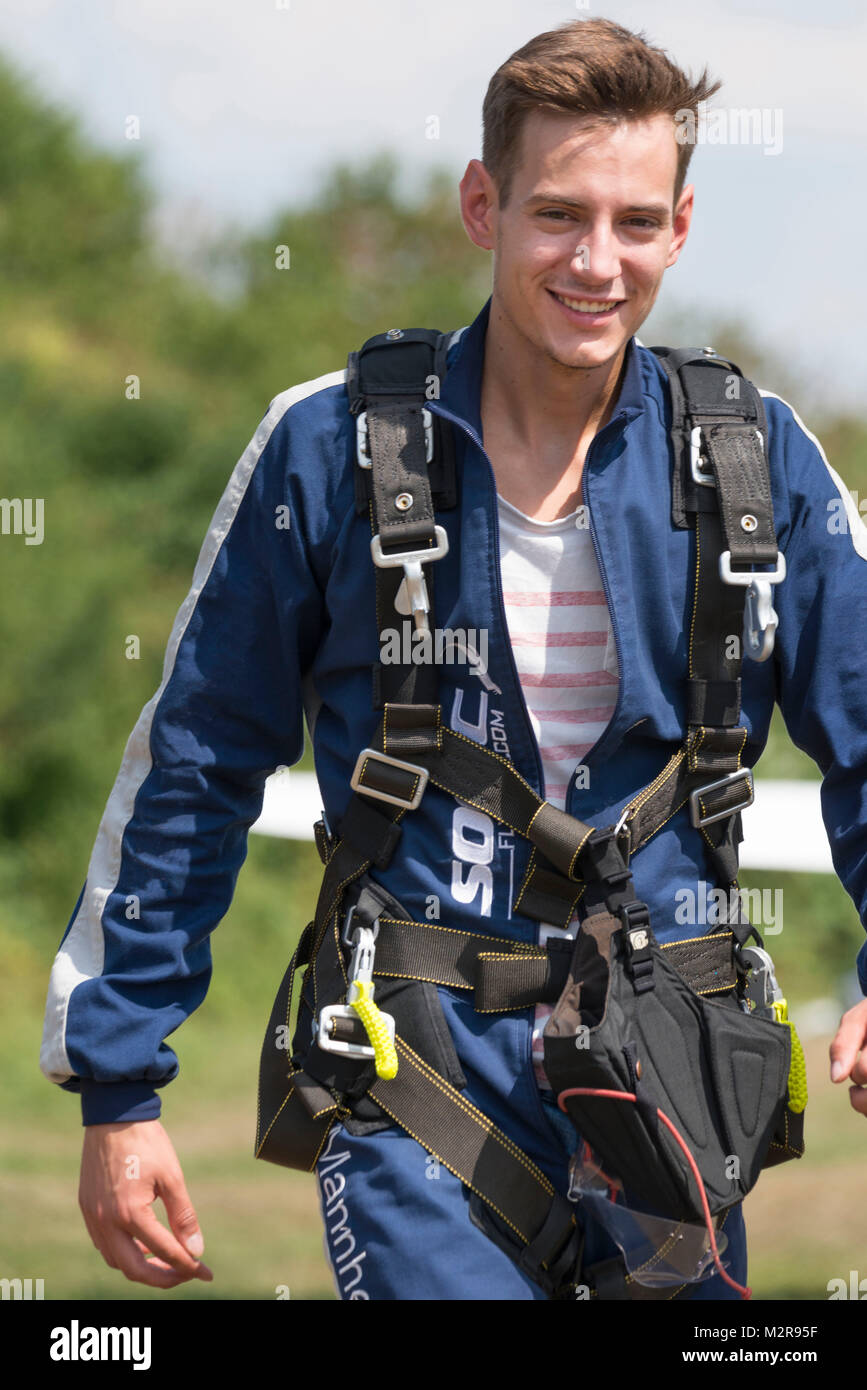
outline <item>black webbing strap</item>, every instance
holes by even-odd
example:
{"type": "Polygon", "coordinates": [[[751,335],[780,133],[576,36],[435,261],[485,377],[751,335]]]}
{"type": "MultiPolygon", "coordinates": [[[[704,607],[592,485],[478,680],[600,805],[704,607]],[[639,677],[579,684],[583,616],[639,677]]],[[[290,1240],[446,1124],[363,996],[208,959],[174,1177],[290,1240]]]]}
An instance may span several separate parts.
{"type": "Polygon", "coordinates": [[[307,1171],[312,1170],[340,1108],[331,1093],[289,1060],[288,1041],[291,1030],[292,1002],[297,971],[311,962],[314,924],[310,922],[302,933],[275,998],[260,1057],[255,1155],[259,1159],[307,1171]]]}
{"type": "MultiPolygon", "coordinates": [[[[674,455],[672,517],[676,526],[694,525],[696,534],[695,594],[689,644],[686,759],[679,775],[692,774],[690,817],[706,841],[715,870],[728,885],[737,881],[738,846],[742,837],[740,810],[751,795],[751,783],[740,766],[747,730],[740,727],[742,651],[746,586],[726,583],[720,575],[720,557],[727,549],[732,570],[778,561],[766,443],[767,422],[760,394],[734,364],[710,350],[654,348],[668,376],[671,396],[674,455]]],[[[633,832],[633,851],[642,841],[633,832]]]]}
{"type": "MultiPolygon", "coordinates": [[[[410,329],[375,335],[347,359],[347,391],[351,414],[366,422],[365,462],[356,455],[356,509],[369,511],[372,540],[375,536],[384,554],[431,549],[435,539],[435,507],[445,509],[456,506],[454,437],[450,423],[431,413],[427,430],[423,418],[427,400],[438,397],[445,373],[449,335],[434,330],[410,329]],[[428,460],[428,438],[432,445],[432,457],[428,460]]],[[[381,709],[385,703],[433,703],[437,698],[436,673],[431,663],[414,663],[411,658],[415,629],[411,614],[395,606],[405,575],[401,566],[375,566],[377,632],[381,649],[389,657],[373,666],[372,708],[381,709]],[[408,650],[409,660],[394,660],[394,646],[401,657],[408,650]],[[399,634],[397,644],[384,636],[387,632],[399,634]]],[[[433,564],[427,564],[423,571],[430,601],[429,622],[433,629],[433,564]]]]}
{"type": "MultiPolygon", "coordinates": [[[[736,433],[741,427],[766,431],[766,418],[760,394],[744,376],[737,365],[715,353],[713,349],[690,348],[678,349],[657,346],[651,348],[668,377],[672,419],[671,432],[674,463],[672,478],[672,521],[680,530],[692,525],[691,514],[718,511],[713,487],[694,479],[690,463],[693,429],[701,428],[700,445],[705,466],[708,458],[707,437],[716,426],[733,426],[736,433]]],[[[712,445],[719,455],[723,446],[716,441],[712,445]]],[[[698,474],[713,477],[706,468],[700,468],[698,474]]]]}
{"type": "MultiPolygon", "coordinates": [[[[376,567],[375,572],[377,632],[381,656],[372,669],[372,708],[382,710],[386,704],[435,704],[438,694],[438,679],[435,665],[431,662],[417,662],[390,659],[394,646],[401,659],[405,650],[412,656],[414,624],[411,617],[396,610],[396,601],[404,577],[401,567],[376,567]],[[397,642],[391,642],[383,636],[390,631],[397,633],[397,642]]],[[[435,625],[435,565],[429,564],[424,570],[429,602],[428,620],[432,629],[435,625]]],[[[372,505],[370,514],[372,536],[376,534],[372,505]]]]}
{"type": "Polygon", "coordinates": [[[439,705],[407,705],[396,707],[387,707],[367,754],[360,755],[360,784],[379,794],[378,800],[357,790],[350,799],[334,836],[328,838],[322,822],[322,831],[315,836],[325,868],[316,906],[314,955],[347,886],[372,864],[381,869],[388,866],[402,832],[401,821],[408,808],[381,799],[383,793],[402,796],[408,801],[419,788],[418,771],[403,771],[370,755],[380,751],[402,760],[417,759],[423,750],[436,751],[442,739],[441,710],[439,705]]]}
{"type": "Polygon", "coordinates": [[[575,1220],[574,1206],[556,1192],[548,1178],[517,1145],[461,1093],[449,1085],[397,1036],[398,1070],[393,1080],[376,1079],[367,1093],[394,1120],[489,1206],[507,1226],[522,1248],[518,1262],[529,1276],[555,1295],[559,1285],[574,1277],[581,1253],[581,1234],[575,1220]],[[557,1269],[556,1282],[549,1277],[552,1267],[557,1269]]]}
{"type": "MultiPolygon", "coordinates": [[[[356,418],[365,407],[366,398],[373,397],[384,403],[400,398],[414,397],[418,402],[438,398],[446,375],[448,344],[453,333],[422,329],[407,329],[378,334],[368,339],[359,350],[348,355],[346,385],[350,413],[356,418]]],[[[428,471],[432,495],[437,509],[450,509],[456,506],[454,437],[450,424],[441,417],[433,416],[434,450],[428,471]]],[[[356,468],[356,511],[362,515],[368,508],[372,494],[370,469],[356,468]]]]}
{"type": "MultiPolygon", "coordinates": [[[[389,804],[376,799],[384,793],[410,800],[420,787],[420,774],[427,772],[429,782],[528,838],[535,848],[513,910],[564,927],[587,888],[587,875],[600,883],[601,900],[608,900],[607,879],[624,867],[612,857],[610,865],[594,866],[595,846],[589,844],[594,828],[543,801],[517,770],[500,755],[442,724],[440,706],[388,706],[360,768],[358,806],[352,801],[341,826],[341,834],[354,834],[370,860],[381,863],[381,856],[390,857],[398,833],[391,822],[398,818],[389,804]],[[396,767],[376,758],[379,750],[411,764],[406,768],[396,767]],[[529,901],[528,884],[537,884],[535,901],[529,901]],[[379,814],[366,822],[366,806],[379,814]],[[536,851],[550,862],[540,867],[536,851]]],[[[689,793],[738,765],[744,730],[697,729],[689,751],[680,749],[654,781],[634,798],[623,818],[630,835],[629,855],[648,840],[689,797],[689,793]]],[[[744,782],[739,781],[700,802],[708,815],[744,800],[744,782]]],[[[625,853],[626,841],[619,842],[619,853],[625,853]]],[[[339,869],[345,870],[345,855],[339,869]]]]}
{"type": "MultiPolygon", "coordinates": [[[[474,1007],[479,1013],[514,1011],[540,1003],[556,1002],[566,985],[575,941],[553,937],[543,947],[465,931],[437,923],[401,920],[382,915],[379,919],[373,975],[417,979],[444,986],[474,990],[474,1007]]],[[[661,945],[667,958],[696,993],[713,993],[733,988],[736,982],[732,932],[722,931],[661,945]]]]}
{"type": "Polygon", "coordinates": [[[762,438],[756,426],[744,423],[727,422],[708,426],[702,431],[702,441],[715,478],[719,509],[726,549],[730,551],[732,565],[776,564],[778,556],[769,476],[762,438]]]}
{"type": "MultiPolygon", "coordinates": [[[[738,846],[743,836],[738,808],[748,800],[752,782],[732,776],[740,770],[747,731],[740,723],[745,587],[726,584],[719,575],[719,559],[724,539],[718,515],[704,512],[696,516],[696,568],[694,606],[690,632],[687,695],[687,736],[685,770],[693,779],[689,791],[702,790],[692,799],[691,820],[701,831],[716,870],[726,885],[735,882],[738,870],[738,846]],[[704,823],[710,816],[722,818],[704,823]]],[[[722,495],[722,475],[717,480],[722,495]]]]}
{"type": "Polygon", "coordinates": [[[432,545],[434,538],[434,511],[427,471],[425,433],[422,421],[422,405],[402,401],[386,404],[370,397],[367,408],[368,442],[374,465],[371,469],[374,512],[383,552],[410,550],[432,545]]]}
{"type": "MultiPolygon", "coordinates": [[[[428,770],[430,783],[484,812],[530,840],[567,877],[579,877],[576,870],[579,854],[594,828],[545,802],[505,758],[457,731],[441,725],[438,746],[424,748],[413,755],[416,763],[428,770]]],[[[409,795],[414,774],[406,773],[405,789],[409,795]]],[[[387,705],[381,731],[392,716],[392,707],[387,705]]]]}
{"type": "Polygon", "coordinates": [[[740,676],[743,656],[742,639],[746,588],[725,583],[720,577],[718,562],[723,545],[719,518],[715,514],[701,513],[696,520],[696,564],[694,602],[688,649],[687,722],[692,727],[703,725],[731,727],[737,725],[740,715],[740,676]]]}
{"type": "Polygon", "coordinates": [[[525,877],[516,897],[513,909],[538,921],[561,927],[567,926],[584,891],[584,885],[576,883],[539,862],[538,851],[534,848],[530,856],[525,877]]]}

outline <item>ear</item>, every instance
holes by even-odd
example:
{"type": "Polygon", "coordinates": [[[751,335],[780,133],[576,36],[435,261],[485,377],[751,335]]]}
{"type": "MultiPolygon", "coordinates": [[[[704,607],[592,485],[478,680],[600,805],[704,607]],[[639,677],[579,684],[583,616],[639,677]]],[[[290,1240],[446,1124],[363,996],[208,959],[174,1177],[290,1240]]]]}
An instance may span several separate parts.
{"type": "Polygon", "coordinates": [[[485,250],[493,250],[496,245],[496,225],[499,206],[496,184],[481,161],[473,158],[469,163],[459,186],[461,215],[467,235],[474,244],[485,250]]]}
{"type": "Polygon", "coordinates": [[[687,237],[691,222],[694,205],[694,186],[690,184],[686,186],[682,192],[675,208],[673,220],[673,235],[668,257],[666,263],[666,268],[672,266],[677,260],[687,237]]]}

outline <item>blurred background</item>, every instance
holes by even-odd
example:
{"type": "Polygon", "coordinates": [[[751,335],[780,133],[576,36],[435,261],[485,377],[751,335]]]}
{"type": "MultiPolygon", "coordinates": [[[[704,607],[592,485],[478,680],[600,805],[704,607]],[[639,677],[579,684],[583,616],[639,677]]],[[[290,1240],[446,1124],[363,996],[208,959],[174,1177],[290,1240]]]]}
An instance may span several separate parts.
{"type": "MultiPolygon", "coordinates": [[[[867,497],[865,278],[857,272],[865,207],[864,12],[843,0],[827,15],[800,0],[611,3],[597,8],[545,0],[350,3],[96,0],[83,10],[48,0],[5,0],[0,15],[0,492],[44,499],[44,543],[0,534],[0,886],[0,1023],[5,1081],[0,1128],[0,1276],[45,1279],[45,1298],[272,1298],[281,1284],[296,1298],[332,1298],[313,1179],[253,1160],[258,1054],[275,987],[314,903],[322,867],[311,842],[253,833],[232,907],[212,939],[215,974],[206,1002],[173,1040],[181,1075],[162,1092],[164,1116],[197,1207],[215,1280],[160,1294],[110,1271],[90,1243],[76,1203],[81,1135],[79,1100],[46,1082],[37,1068],[48,972],[85,875],[96,831],[132,725],[161,679],[164,648],[216,502],[269,401],[287,386],[339,368],[367,336],[397,324],[455,328],[472,321],[490,291],[490,261],[463,233],[456,186],[469,158],[480,156],[480,107],[489,75],[516,48],[545,27],[599,13],[645,33],[693,71],[706,64],[726,83],[713,104],[782,112],[782,147],[700,146],[689,171],[699,200],[691,239],[641,334],[642,342],[711,343],[796,406],[848,487],[867,497]],[[140,400],[124,397],[129,376],[140,378],[140,400]],[[140,637],[140,658],[126,659],[129,635],[140,637]],[[288,270],[274,264],[280,245],[291,248],[288,270]]],[[[826,1299],[828,1280],[867,1272],[867,1218],[861,1190],[867,1128],[828,1078],[827,1046],[842,1011],[860,997],[852,963],[864,935],[854,905],[832,872],[794,872],[758,862],[741,876],[745,887],[783,888],[786,928],[768,941],[808,1053],[807,1156],[765,1175],[746,1205],[755,1298],[826,1299]]],[[[758,779],[819,781],[818,769],[792,745],[777,717],[758,779]]],[[[297,772],[313,773],[309,745],[297,772]]]]}

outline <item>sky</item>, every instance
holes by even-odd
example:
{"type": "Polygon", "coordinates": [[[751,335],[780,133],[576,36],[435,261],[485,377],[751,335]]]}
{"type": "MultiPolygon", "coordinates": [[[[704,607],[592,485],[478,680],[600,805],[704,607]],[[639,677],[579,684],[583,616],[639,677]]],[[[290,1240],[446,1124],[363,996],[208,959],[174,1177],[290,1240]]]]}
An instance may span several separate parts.
{"type": "Polygon", "coordinates": [[[159,204],[158,233],[175,254],[229,226],[255,228],[281,207],[306,202],[336,159],[364,162],[375,152],[391,148],[402,162],[404,191],[410,196],[437,164],[454,174],[455,218],[459,218],[457,184],[469,159],[480,157],[482,98],[494,70],[530,37],[567,19],[604,16],[644,34],[695,74],[706,65],[725,84],[713,101],[731,134],[731,111],[758,108],[765,124],[759,142],[698,143],[688,177],[696,186],[696,214],[684,253],[666,276],[657,307],[639,332],[643,342],[656,342],[654,324],[680,314],[701,343],[721,316],[742,318],[755,340],[802,381],[804,402],[864,414],[867,359],[864,232],[867,221],[867,9],[861,0],[640,0],[218,0],[0,0],[0,47],[23,67],[47,96],[75,111],[96,144],[116,152],[139,150],[159,204]],[[130,116],[138,118],[140,137],[129,141],[130,116]]]}

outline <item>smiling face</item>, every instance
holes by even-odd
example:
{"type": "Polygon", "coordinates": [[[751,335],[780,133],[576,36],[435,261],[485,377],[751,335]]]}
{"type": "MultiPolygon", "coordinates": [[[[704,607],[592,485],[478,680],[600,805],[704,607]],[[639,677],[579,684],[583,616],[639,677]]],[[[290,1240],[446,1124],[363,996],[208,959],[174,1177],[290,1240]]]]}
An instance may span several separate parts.
{"type": "Polygon", "coordinates": [[[678,149],[671,116],[659,115],[641,120],[595,125],[584,117],[534,110],[523,121],[517,166],[506,208],[500,208],[496,185],[481,162],[472,160],[461,184],[462,213],[470,239],[494,252],[493,302],[518,336],[564,367],[600,367],[612,361],[648,315],[657,296],[665,269],[675,262],[688,232],[693,202],[693,187],[686,188],[673,208],[678,149]]]}

